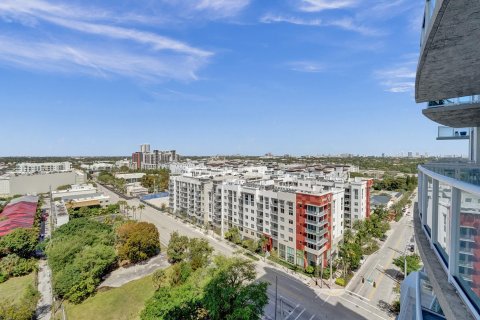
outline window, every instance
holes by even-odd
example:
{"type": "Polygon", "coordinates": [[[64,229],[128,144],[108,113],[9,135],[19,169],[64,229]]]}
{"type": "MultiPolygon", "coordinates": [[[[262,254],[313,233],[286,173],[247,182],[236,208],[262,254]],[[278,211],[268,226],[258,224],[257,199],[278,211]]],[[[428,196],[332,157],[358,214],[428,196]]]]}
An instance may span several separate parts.
{"type": "Polygon", "coordinates": [[[445,263],[448,264],[448,259],[449,253],[448,247],[450,223],[451,207],[452,188],[448,185],[443,183],[439,183],[438,194],[438,210],[437,215],[438,219],[437,224],[437,236],[434,242],[439,252],[443,258],[445,263]]]}
{"type": "Polygon", "coordinates": [[[286,254],[285,245],[283,244],[279,244],[279,252],[280,258],[285,259],[286,259],[286,254]]]}
{"type": "Polygon", "coordinates": [[[280,230],[284,230],[284,226],[282,224],[280,227],[280,230]]]}
{"type": "Polygon", "coordinates": [[[295,262],[295,250],[293,248],[289,247],[287,247],[287,261],[292,264],[296,263],[295,262]]]}
{"type": "Polygon", "coordinates": [[[289,241],[292,242],[293,242],[293,237],[289,237],[289,241]]]}
{"type": "Polygon", "coordinates": [[[428,177],[427,182],[427,208],[426,212],[427,218],[427,225],[425,226],[430,236],[431,236],[431,230],[433,223],[432,216],[433,218],[433,182],[432,178],[428,177]]]}
{"type": "Polygon", "coordinates": [[[290,228],[288,229],[290,233],[293,233],[293,228],[290,228]]]}
{"type": "Polygon", "coordinates": [[[293,220],[289,220],[289,224],[293,224],[293,220]]]}

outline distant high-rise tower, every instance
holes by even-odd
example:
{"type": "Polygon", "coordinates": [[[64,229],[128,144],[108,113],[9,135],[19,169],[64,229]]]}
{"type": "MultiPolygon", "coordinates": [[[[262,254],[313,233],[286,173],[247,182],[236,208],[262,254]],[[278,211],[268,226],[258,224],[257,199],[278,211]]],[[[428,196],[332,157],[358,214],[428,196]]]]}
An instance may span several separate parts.
{"type": "Polygon", "coordinates": [[[142,144],[141,147],[141,151],[142,153],[146,153],[150,152],[150,145],[148,144],[142,144]]]}

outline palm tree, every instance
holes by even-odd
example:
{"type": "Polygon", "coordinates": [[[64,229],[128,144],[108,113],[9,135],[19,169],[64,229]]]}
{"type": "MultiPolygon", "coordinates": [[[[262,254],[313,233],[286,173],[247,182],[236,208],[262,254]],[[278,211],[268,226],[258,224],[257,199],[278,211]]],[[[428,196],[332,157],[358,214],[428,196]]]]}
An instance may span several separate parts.
{"type": "Polygon", "coordinates": [[[136,218],[136,213],[137,207],[133,205],[132,208],[133,216],[135,220],[136,218]]]}
{"type": "Polygon", "coordinates": [[[120,206],[120,209],[121,213],[124,213],[124,211],[127,205],[127,202],[125,200],[121,200],[116,203],[120,206]]]}
{"type": "Polygon", "coordinates": [[[127,217],[129,217],[129,212],[131,208],[128,204],[125,206],[126,214],[127,212],[127,217]]]}
{"type": "Polygon", "coordinates": [[[138,207],[140,214],[140,221],[141,219],[141,215],[144,209],[145,209],[145,206],[142,202],[138,207]]]}

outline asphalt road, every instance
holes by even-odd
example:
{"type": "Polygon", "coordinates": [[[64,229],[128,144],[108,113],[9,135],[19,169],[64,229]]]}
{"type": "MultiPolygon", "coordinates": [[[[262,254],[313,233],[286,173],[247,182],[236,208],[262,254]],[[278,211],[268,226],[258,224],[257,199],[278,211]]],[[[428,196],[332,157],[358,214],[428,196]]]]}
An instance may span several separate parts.
{"type": "MultiPolygon", "coordinates": [[[[265,308],[264,319],[269,320],[275,319],[275,277],[278,282],[277,309],[277,320],[312,320],[335,319],[349,320],[358,319],[393,319],[388,313],[370,303],[342,290],[315,289],[308,286],[296,278],[291,276],[284,272],[270,266],[260,260],[256,265],[259,281],[269,282],[268,294],[270,298],[269,303],[265,308]]],[[[141,215],[141,220],[155,224],[159,230],[161,243],[168,244],[171,232],[177,231],[181,234],[191,237],[201,237],[207,239],[215,250],[219,253],[229,256],[234,254],[235,249],[224,241],[203,232],[167,214],[147,206],[141,215]]],[[[116,194],[98,184],[100,190],[111,197],[111,204],[123,199],[116,194]]],[[[126,201],[131,205],[139,206],[140,202],[137,198],[126,201]]],[[[137,218],[140,216],[137,211],[137,218]]]]}
{"type": "Polygon", "coordinates": [[[347,287],[347,289],[355,296],[361,297],[366,302],[379,308],[384,307],[395,300],[396,296],[393,289],[402,276],[397,267],[393,265],[393,260],[399,256],[403,256],[407,244],[410,244],[413,237],[413,232],[412,213],[413,207],[410,207],[402,219],[398,222],[392,223],[391,228],[388,233],[390,235],[380,249],[366,260],[347,287]],[[366,280],[362,284],[362,277],[366,280]]]}

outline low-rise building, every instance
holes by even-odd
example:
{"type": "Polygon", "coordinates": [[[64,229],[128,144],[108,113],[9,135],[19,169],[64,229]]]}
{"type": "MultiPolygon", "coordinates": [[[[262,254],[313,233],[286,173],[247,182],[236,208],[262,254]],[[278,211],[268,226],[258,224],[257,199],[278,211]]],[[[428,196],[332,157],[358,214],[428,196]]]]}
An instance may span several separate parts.
{"type": "Polygon", "coordinates": [[[23,197],[15,198],[8,203],[0,214],[0,237],[8,234],[12,232],[18,228],[32,228],[35,220],[35,216],[37,209],[38,201],[38,197],[34,196],[25,196],[23,197]]]}
{"type": "Polygon", "coordinates": [[[71,171],[72,167],[70,162],[47,162],[43,163],[20,163],[16,165],[16,173],[25,174],[41,173],[64,172],[71,171]]]}
{"type": "Polygon", "coordinates": [[[52,199],[55,201],[60,201],[64,204],[67,209],[74,209],[83,207],[98,206],[105,206],[109,204],[110,197],[98,192],[97,188],[90,184],[86,185],[73,185],[67,190],[52,191],[52,199]]]}
{"type": "Polygon", "coordinates": [[[35,174],[7,174],[1,177],[0,178],[0,196],[7,196],[31,194],[35,195],[49,192],[58,188],[59,186],[77,184],[82,184],[86,182],[86,176],[82,171],[74,170],[76,171],[58,172],[35,174]]]}

